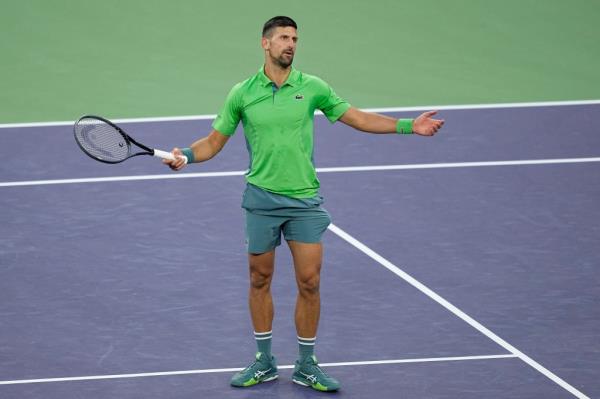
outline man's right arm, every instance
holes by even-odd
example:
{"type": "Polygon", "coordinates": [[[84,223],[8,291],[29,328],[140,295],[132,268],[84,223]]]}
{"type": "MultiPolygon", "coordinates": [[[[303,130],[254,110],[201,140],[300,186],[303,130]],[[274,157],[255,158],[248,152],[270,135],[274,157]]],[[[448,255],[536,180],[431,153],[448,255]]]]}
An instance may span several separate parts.
{"type": "Polygon", "coordinates": [[[219,153],[227,142],[230,136],[223,134],[216,130],[213,130],[209,135],[193,143],[190,147],[194,155],[195,162],[203,162],[212,158],[218,153],[219,153]]]}
{"type": "MultiPolygon", "coordinates": [[[[201,162],[206,161],[212,158],[221,151],[221,150],[227,142],[230,136],[223,134],[216,130],[213,130],[209,135],[193,143],[190,147],[194,157],[194,162],[201,162]]],[[[163,160],[163,163],[167,164],[173,170],[177,171],[183,168],[185,164],[180,156],[183,154],[180,148],[174,148],[172,152],[176,159],[175,161],[163,160]]]]}
{"type": "MultiPolygon", "coordinates": [[[[224,146],[228,140],[234,133],[241,119],[241,106],[240,91],[241,83],[237,83],[230,91],[221,109],[212,125],[213,131],[207,136],[193,143],[186,151],[188,155],[193,157],[189,162],[202,162],[213,158],[224,146]]],[[[185,164],[179,155],[184,155],[180,149],[176,148],[172,151],[176,157],[176,161],[163,161],[172,169],[177,171],[183,168],[185,164]]]]}

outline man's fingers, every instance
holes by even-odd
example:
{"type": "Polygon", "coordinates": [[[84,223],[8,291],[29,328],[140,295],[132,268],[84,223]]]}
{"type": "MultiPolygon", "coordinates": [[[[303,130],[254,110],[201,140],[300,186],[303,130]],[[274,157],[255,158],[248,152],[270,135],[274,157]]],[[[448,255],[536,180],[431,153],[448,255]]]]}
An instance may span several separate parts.
{"type": "Polygon", "coordinates": [[[176,170],[180,170],[183,166],[184,164],[183,160],[179,157],[178,156],[176,161],[173,161],[172,167],[176,170]]]}
{"type": "Polygon", "coordinates": [[[181,157],[177,157],[177,159],[175,160],[162,159],[162,163],[168,166],[173,170],[177,171],[181,169],[185,164],[185,163],[181,157]]]}
{"type": "Polygon", "coordinates": [[[434,127],[436,131],[440,129],[443,125],[444,124],[444,120],[432,120],[432,126],[434,127]]]}
{"type": "Polygon", "coordinates": [[[415,118],[414,128],[414,132],[425,136],[433,136],[444,124],[446,120],[440,119],[434,119],[430,117],[437,114],[438,110],[433,110],[422,113],[416,120],[415,118]]]}
{"type": "Polygon", "coordinates": [[[181,170],[184,166],[186,164],[184,156],[182,152],[179,148],[174,148],[171,152],[171,153],[175,158],[175,160],[164,159],[162,160],[163,164],[169,166],[172,170],[177,171],[181,170]]]}

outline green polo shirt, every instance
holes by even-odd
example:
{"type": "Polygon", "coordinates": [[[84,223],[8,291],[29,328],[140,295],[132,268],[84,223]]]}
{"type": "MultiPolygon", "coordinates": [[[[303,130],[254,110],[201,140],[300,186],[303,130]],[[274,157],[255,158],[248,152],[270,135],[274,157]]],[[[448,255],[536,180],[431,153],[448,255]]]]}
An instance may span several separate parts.
{"type": "Polygon", "coordinates": [[[246,142],[250,157],[250,165],[246,177],[248,182],[265,190],[294,198],[309,198],[317,195],[320,184],[317,178],[313,157],[313,131],[315,110],[321,110],[332,123],[336,121],[350,108],[350,104],[338,97],[329,85],[318,77],[303,73],[293,68],[286,82],[279,88],[265,75],[263,66],[257,74],[235,85],[229,93],[223,106],[212,126],[216,131],[229,136],[233,135],[240,121],[243,125],[246,142]]]}

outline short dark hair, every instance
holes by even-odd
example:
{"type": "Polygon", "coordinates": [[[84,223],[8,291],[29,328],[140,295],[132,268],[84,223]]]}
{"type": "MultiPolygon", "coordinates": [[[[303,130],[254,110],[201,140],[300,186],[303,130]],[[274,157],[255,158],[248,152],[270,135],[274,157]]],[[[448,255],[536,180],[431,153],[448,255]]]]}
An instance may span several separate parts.
{"type": "Polygon", "coordinates": [[[294,20],[286,16],[275,16],[266,22],[263,27],[262,34],[263,37],[266,37],[270,35],[273,29],[277,27],[292,27],[297,29],[297,25],[294,20]]]}

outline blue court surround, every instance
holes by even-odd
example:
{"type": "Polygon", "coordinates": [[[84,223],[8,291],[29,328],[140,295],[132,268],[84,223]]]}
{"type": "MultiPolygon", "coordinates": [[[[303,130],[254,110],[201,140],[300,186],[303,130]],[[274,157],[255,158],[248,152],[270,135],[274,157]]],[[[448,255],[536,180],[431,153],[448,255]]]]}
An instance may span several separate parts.
{"type": "MultiPolygon", "coordinates": [[[[255,350],[246,302],[247,276],[240,197],[244,184],[242,176],[166,180],[69,184],[0,188],[0,381],[47,378],[244,367],[255,350]]],[[[599,261],[600,163],[455,168],[391,171],[321,173],[322,193],[335,224],[408,273],[589,397],[600,396],[600,386],[595,377],[600,374],[599,261]]],[[[325,252],[322,280],[323,309],[316,352],[323,363],[493,355],[510,353],[330,231],[324,236],[325,252]]],[[[594,157],[600,145],[596,127],[600,105],[443,111],[447,126],[434,138],[366,135],[316,117],[316,161],[318,167],[594,157]]],[[[377,397],[460,398],[566,398],[574,396],[516,357],[492,359],[328,367],[344,386],[336,396],[351,398],[377,397]]],[[[282,369],[280,381],[244,391],[228,387],[230,372],[169,376],[0,385],[1,398],[74,398],[78,397],[177,398],[299,398],[323,396],[290,383],[291,369],[282,369]]],[[[111,166],[93,162],[78,150],[68,127],[1,128],[3,159],[0,170],[1,182],[29,180],[170,173],[156,160],[149,157],[111,166]]],[[[273,349],[281,365],[292,365],[297,349],[293,320],[295,289],[290,257],[284,245],[279,249],[273,291],[276,309],[273,349]]],[[[127,124],[125,129],[142,142],[164,149],[189,143],[209,130],[209,121],[127,124]]],[[[186,172],[243,170],[248,165],[243,138],[239,131],[215,160],[187,168],[186,172]]]]}

